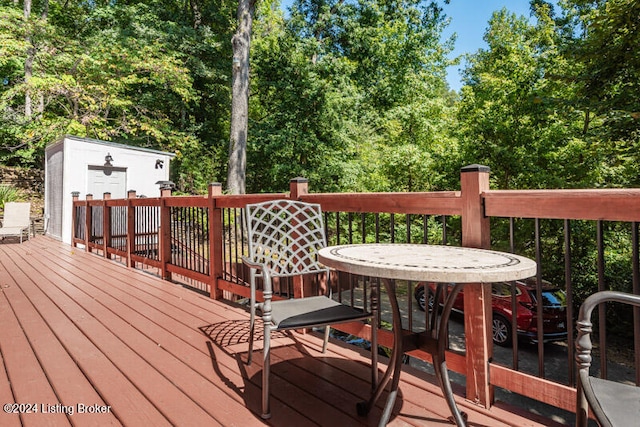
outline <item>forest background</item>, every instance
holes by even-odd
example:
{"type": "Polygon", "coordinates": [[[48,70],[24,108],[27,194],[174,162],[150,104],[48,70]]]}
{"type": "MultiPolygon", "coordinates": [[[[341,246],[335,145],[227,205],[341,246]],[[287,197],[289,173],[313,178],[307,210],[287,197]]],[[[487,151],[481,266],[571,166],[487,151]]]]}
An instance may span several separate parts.
{"type": "MultiPolygon", "coordinates": [[[[455,93],[446,84],[446,70],[455,38],[442,41],[448,1],[406,0],[294,0],[286,17],[278,0],[253,0],[256,10],[252,31],[246,177],[246,192],[284,192],[293,176],[308,177],[314,192],[330,192],[458,190],[460,167],[474,163],[490,166],[493,189],[640,187],[640,2],[633,0],[531,0],[530,17],[518,16],[504,9],[493,13],[484,36],[487,47],[458,60],[463,70],[463,88],[455,93]]],[[[232,39],[237,27],[238,0],[151,0],[146,1],[0,0],[0,165],[42,170],[45,146],[68,134],[175,152],[171,167],[178,193],[203,194],[209,182],[226,182],[231,114],[232,39]]],[[[597,289],[598,279],[594,224],[588,224],[574,223],[575,289],[586,295],[597,289]]],[[[616,289],[631,290],[631,237],[629,231],[613,223],[607,231],[606,280],[616,289]]],[[[547,224],[546,278],[562,284],[562,227],[547,224]]]]}
{"type": "MultiPolygon", "coordinates": [[[[415,0],[295,0],[285,18],[278,0],[257,2],[251,45],[250,94],[247,158],[247,192],[285,191],[292,176],[309,177],[315,191],[428,191],[457,189],[460,167],[474,163],[489,165],[494,189],[632,187],[640,185],[640,34],[640,3],[632,0],[560,0],[556,6],[541,0],[531,1],[531,18],[497,10],[487,24],[485,39],[488,47],[463,58],[463,87],[459,93],[449,90],[446,81],[447,56],[456,40],[440,41],[447,22],[445,3],[415,0]]],[[[44,146],[67,134],[127,143],[177,153],[171,169],[179,192],[204,193],[209,182],[225,182],[229,140],[232,55],[231,40],[237,24],[237,0],[88,1],[0,0],[0,165],[43,168],[44,146]]]]}

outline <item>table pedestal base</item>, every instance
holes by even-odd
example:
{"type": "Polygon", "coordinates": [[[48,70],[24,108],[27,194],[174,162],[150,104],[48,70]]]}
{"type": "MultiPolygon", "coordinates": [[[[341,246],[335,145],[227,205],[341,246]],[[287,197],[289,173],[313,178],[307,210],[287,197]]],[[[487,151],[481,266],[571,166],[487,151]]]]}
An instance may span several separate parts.
{"type": "MultiPolygon", "coordinates": [[[[459,410],[455,401],[446,365],[445,354],[447,339],[447,326],[451,310],[456,296],[462,288],[463,284],[456,284],[447,296],[442,314],[439,323],[437,317],[437,302],[442,294],[445,284],[438,284],[435,297],[436,306],[431,313],[431,320],[425,333],[418,335],[419,345],[431,354],[436,377],[452,414],[451,420],[459,427],[467,427],[467,415],[459,410]]],[[[383,280],[391,304],[393,319],[393,330],[394,342],[390,362],[381,380],[374,389],[369,401],[357,403],[357,414],[364,417],[375,404],[391,379],[391,387],[378,427],[386,426],[391,416],[398,392],[398,388],[404,352],[402,325],[402,321],[395,291],[395,281],[390,279],[383,280]]],[[[377,352],[376,347],[372,346],[371,352],[377,352]]]]}

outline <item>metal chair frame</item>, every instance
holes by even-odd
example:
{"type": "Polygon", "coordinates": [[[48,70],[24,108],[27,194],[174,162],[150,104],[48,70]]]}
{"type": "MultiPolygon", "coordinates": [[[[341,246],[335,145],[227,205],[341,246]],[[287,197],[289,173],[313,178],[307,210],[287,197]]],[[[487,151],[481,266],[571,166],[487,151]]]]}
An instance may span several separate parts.
{"type": "Polygon", "coordinates": [[[578,373],[577,384],[576,427],[587,427],[590,408],[598,424],[603,427],[610,427],[617,426],[624,427],[637,424],[640,417],[640,387],[590,376],[589,371],[592,360],[591,351],[593,346],[590,335],[592,331],[591,314],[595,307],[602,303],[609,302],[618,302],[640,307],[640,296],[616,291],[600,291],[588,297],[581,306],[577,323],[576,355],[575,356],[578,373]]]}
{"type": "Polygon", "coordinates": [[[261,312],[264,325],[264,337],[262,387],[262,418],[267,419],[271,417],[270,408],[269,391],[271,332],[279,330],[301,329],[316,327],[325,327],[322,353],[326,352],[329,335],[329,324],[363,320],[372,318],[372,313],[334,301],[332,297],[329,269],[318,262],[317,254],[320,249],[326,247],[325,229],[320,205],[284,199],[246,205],[245,213],[245,224],[248,234],[248,255],[241,259],[250,269],[250,332],[248,356],[248,365],[252,360],[256,310],[261,312]],[[273,301],[272,277],[290,277],[326,273],[327,281],[327,293],[324,295],[273,301]],[[261,273],[263,281],[263,302],[256,301],[256,276],[261,273]]]}

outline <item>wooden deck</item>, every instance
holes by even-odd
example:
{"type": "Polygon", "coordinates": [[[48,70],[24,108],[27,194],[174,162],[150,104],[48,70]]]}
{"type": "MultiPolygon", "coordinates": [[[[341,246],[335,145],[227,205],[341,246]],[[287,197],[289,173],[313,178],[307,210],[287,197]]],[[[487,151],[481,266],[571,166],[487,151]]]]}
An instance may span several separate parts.
{"type": "MultiPolygon", "coordinates": [[[[0,426],[124,425],[128,426],[203,425],[344,426],[376,425],[386,395],[367,418],[357,417],[355,403],[366,398],[370,389],[367,355],[339,342],[332,342],[326,355],[320,355],[321,340],[313,334],[280,337],[272,357],[272,418],[266,423],[259,417],[261,362],[260,357],[250,366],[246,365],[248,315],[244,309],[208,298],[140,271],[127,269],[119,264],[42,236],[23,243],[0,242],[0,402],[25,404],[19,409],[36,413],[10,414],[0,412],[0,426]]],[[[408,367],[402,377],[399,397],[390,425],[400,426],[448,425],[449,410],[433,377],[408,367]]],[[[503,406],[485,410],[459,397],[458,402],[468,414],[471,426],[554,426],[553,422],[514,408],[503,406]]]]}

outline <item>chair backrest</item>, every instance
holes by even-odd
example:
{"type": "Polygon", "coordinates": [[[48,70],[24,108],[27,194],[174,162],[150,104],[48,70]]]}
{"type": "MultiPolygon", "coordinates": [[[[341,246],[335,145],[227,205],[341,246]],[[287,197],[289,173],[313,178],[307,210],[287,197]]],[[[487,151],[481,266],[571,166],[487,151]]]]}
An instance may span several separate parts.
{"type": "Polygon", "coordinates": [[[246,226],[248,231],[249,258],[253,261],[265,265],[273,276],[290,276],[325,271],[329,270],[317,261],[317,252],[326,246],[325,230],[320,205],[288,200],[274,200],[271,201],[247,205],[245,213],[246,226]]]}
{"type": "Polygon", "coordinates": [[[10,228],[19,227],[29,227],[30,221],[30,202],[6,202],[4,206],[4,214],[3,216],[2,227],[10,228]]]}

